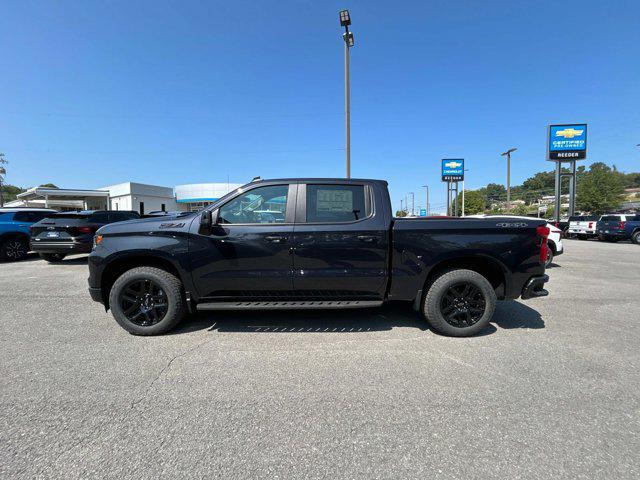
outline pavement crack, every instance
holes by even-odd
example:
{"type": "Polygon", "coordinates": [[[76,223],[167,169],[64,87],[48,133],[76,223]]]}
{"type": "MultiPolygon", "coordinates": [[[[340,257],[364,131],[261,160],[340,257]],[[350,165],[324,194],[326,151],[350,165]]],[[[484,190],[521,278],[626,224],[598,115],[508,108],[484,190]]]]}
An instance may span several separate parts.
{"type": "Polygon", "coordinates": [[[142,395],[138,398],[132,401],[130,407],[130,411],[132,410],[147,397],[149,393],[153,387],[156,383],[171,366],[177,359],[184,357],[189,354],[201,348],[204,344],[212,342],[209,339],[208,341],[204,341],[198,344],[193,347],[188,349],[173,356],[169,360],[162,368],[155,377],[149,384],[142,395]]]}

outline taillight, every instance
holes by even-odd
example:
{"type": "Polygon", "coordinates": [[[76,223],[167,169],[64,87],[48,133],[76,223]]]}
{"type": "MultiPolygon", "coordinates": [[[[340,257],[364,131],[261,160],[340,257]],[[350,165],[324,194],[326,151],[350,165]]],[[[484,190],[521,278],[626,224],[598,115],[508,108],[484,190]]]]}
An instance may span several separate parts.
{"type": "Polygon", "coordinates": [[[540,251],[540,259],[541,263],[545,263],[547,259],[548,255],[549,248],[547,242],[548,237],[550,233],[549,227],[545,226],[538,226],[536,230],[537,235],[541,238],[540,251]]]}
{"type": "Polygon", "coordinates": [[[625,226],[626,222],[624,221],[620,221],[619,224],[619,229],[624,230],[625,228],[625,226]]]}
{"type": "Polygon", "coordinates": [[[77,227],[77,229],[78,233],[85,234],[89,233],[93,233],[97,230],[95,228],[86,226],[80,226],[82,227],[77,227]]]}
{"type": "Polygon", "coordinates": [[[589,222],[588,227],[590,229],[594,228],[593,227],[593,222],[589,222]]]}
{"type": "Polygon", "coordinates": [[[559,228],[559,222],[556,222],[555,225],[556,228],[559,228]]]}

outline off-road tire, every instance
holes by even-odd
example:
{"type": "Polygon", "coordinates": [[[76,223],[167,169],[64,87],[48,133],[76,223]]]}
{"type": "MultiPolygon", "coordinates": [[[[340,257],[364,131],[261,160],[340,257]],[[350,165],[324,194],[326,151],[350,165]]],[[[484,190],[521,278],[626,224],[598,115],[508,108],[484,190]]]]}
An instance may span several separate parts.
{"type": "Polygon", "coordinates": [[[153,267],[137,267],[124,272],[114,283],[109,294],[109,304],[113,316],[120,326],[132,334],[146,336],[163,334],[173,329],[183,318],[187,309],[181,281],[174,275],[164,270],[153,267]],[[134,281],[149,280],[162,289],[167,301],[167,310],[162,319],[153,325],[143,326],[129,320],[122,309],[121,302],[124,289],[134,281]]]}
{"type": "Polygon", "coordinates": [[[493,317],[497,300],[495,290],[487,279],[475,271],[464,269],[448,270],[435,279],[428,289],[423,301],[422,310],[424,316],[432,328],[439,333],[450,336],[459,337],[472,336],[485,328],[493,317]],[[451,287],[459,284],[470,284],[480,291],[484,300],[484,311],[479,320],[469,326],[461,327],[450,324],[445,318],[441,310],[444,297],[451,287]]]}

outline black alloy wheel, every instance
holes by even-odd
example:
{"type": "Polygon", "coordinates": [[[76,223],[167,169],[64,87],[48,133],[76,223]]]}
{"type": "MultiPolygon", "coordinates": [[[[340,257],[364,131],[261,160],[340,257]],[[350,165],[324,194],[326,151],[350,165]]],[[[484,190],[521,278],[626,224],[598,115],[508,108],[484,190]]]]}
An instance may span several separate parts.
{"type": "Polygon", "coordinates": [[[120,295],[120,307],[127,320],[137,325],[145,327],[151,326],[160,322],[166,315],[168,308],[168,300],[166,295],[162,288],[156,283],[149,279],[136,279],[127,284],[120,295]]]}
{"type": "Polygon", "coordinates": [[[18,238],[6,240],[2,246],[2,256],[8,260],[12,260],[15,261],[20,260],[26,257],[28,252],[28,245],[25,241],[18,238]]]}
{"type": "Polygon", "coordinates": [[[475,324],[483,317],[486,307],[486,303],[483,293],[478,286],[468,282],[461,282],[453,284],[449,287],[442,297],[440,307],[441,313],[447,323],[454,327],[461,328],[469,327],[475,324]]]}

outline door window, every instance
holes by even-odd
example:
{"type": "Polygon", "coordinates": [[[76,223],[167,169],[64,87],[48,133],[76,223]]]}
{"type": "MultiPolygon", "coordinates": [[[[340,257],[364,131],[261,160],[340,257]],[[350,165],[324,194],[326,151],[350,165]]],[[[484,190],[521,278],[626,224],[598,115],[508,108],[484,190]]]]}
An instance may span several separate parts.
{"type": "Polygon", "coordinates": [[[367,217],[370,212],[366,212],[365,191],[364,185],[315,185],[309,184],[306,188],[306,218],[307,222],[319,222],[336,223],[357,221],[367,217]]]}
{"type": "Polygon", "coordinates": [[[287,203],[288,185],[278,185],[276,186],[266,186],[253,189],[233,199],[221,207],[219,211],[218,221],[222,224],[262,224],[285,223],[285,218],[287,203]]]}

